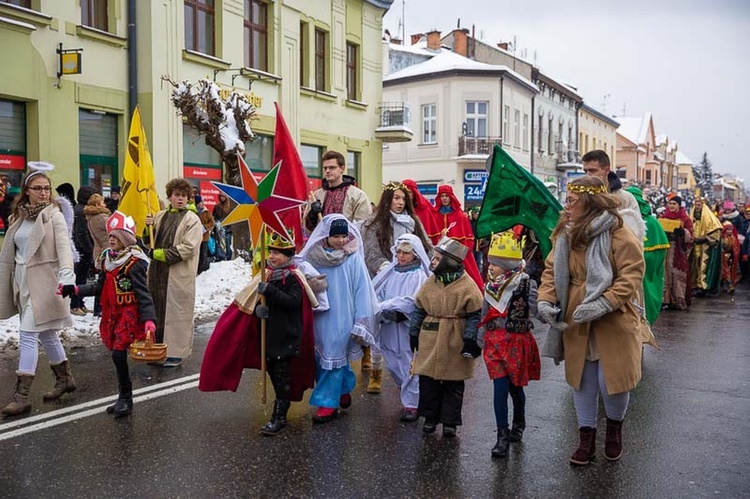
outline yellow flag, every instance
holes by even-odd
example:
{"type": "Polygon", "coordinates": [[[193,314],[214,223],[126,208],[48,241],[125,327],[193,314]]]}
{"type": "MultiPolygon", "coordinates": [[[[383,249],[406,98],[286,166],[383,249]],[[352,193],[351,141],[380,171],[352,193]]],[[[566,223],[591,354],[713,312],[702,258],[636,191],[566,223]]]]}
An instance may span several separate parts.
{"type": "Polygon", "coordinates": [[[145,225],[145,218],[147,214],[155,214],[159,209],[159,205],[155,182],[152,160],[148,148],[146,135],[142,126],[139,109],[136,107],[132,116],[124,167],[122,192],[118,210],[133,217],[136,224],[137,236],[142,235],[145,225]]]}

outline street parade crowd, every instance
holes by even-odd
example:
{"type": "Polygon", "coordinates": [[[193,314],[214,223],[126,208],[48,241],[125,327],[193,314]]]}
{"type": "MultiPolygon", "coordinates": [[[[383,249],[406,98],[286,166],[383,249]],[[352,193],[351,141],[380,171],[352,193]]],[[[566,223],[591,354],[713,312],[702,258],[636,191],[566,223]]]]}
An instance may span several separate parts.
{"type": "MultiPolygon", "coordinates": [[[[526,431],[526,386],[541,375],[541,355],[563,363],[578,419],[579,444],[570,457],[571,464],[585,465],[595,458],[598,402],[602,398],[606,415],[604,456],[617,461],[623,453],[622,431],[631,392],[640,382],[643,344],[657,344],[650,328],[662,309],[686,310],[693,299],[735,291],[738,281],[748,274],[750,211],[727,200],[714,205],[699,197],[688,207],[680,196],[672,195],[665,206],[654,211],[636,186],[623,188],[604,151],[592,151],[583,156],[584,175],[569,181],[564,208],[551,236],[552,250],[543,256],[537,234],[520,225],[486,238],[476,238],[477,208],[465,213],[450,184],[440,186],[433,206],[410,179],[385,183],[379,200],[373,204],[347,173],[343,154],[330,150],[323,155],[324,181],[301,213],[304,242],[291,226],[286,234],[268,233],[266,260],[219,319],[204,353],[199,384],[200,391],[236,390],[244,368],[266,368],[275,396],[272,416],[259,432],[270,437],[283,431],[291,403],[302,401],[308,389],[314,424],[329,424],[351,406],[356,379],[351,363],[361,359],[369,394],[379,394],[387,371],[400,393],[402,423],[421,421],[421,432],[430,436],[440,425],[443,438],[454,438],[461,424],[465,382],[474,376],[476,359],[481,356],[490,379],[497,432],[491,456],[504,459],[526,431]],[[537,345],[532,318],[550,325],[543,345],[537,345]]],[[[154,363],[164,369],[178,367],[192,352],[196,276],[217,259],[236,257],[243,250],[233,245],[232,226],[222,224],[234,206],[223,193],[211,212],[187,180],[179,178],[167,182],[165,207],[146,221],[147,230],[138,235],[132,218],[118,210],[119,188],[106,199],[92,187],[82,186],[75,197],[72,184],[52,187],[48,163],[31,164],[7,218],[7,231],[0,255],[0,319],[19,314],[20,347],[15,392],[1,412],[7,417],[29,413],[40,340],[55,376],[54,387],[42,397],[53,401],[77,389],[58,331],[71,324],[71,315],[93,313],[101,318],[100,333],[117,373],[119,397],[106,411],[120,418],[134,411],[128,360],[132,344],[150,338],[167,349],[166,358],[154,363]],[[84,296],[96,296],[93,312],[85,309],[84,296]]]]}

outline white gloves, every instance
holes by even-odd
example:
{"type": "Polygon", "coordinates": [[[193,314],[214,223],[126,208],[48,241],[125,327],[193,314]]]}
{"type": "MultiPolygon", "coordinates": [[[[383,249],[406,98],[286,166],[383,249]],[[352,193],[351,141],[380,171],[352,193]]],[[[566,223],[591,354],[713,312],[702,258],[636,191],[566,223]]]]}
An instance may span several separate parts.
{"type": "Polygon", "coordinates": [[[601,296],[594,301],[587,303],[583,303],[576,307],[572,317],[576,323],[583,323],[595,321],[604,315],[613,311],[613,307],[605,297],[601,296]]]}

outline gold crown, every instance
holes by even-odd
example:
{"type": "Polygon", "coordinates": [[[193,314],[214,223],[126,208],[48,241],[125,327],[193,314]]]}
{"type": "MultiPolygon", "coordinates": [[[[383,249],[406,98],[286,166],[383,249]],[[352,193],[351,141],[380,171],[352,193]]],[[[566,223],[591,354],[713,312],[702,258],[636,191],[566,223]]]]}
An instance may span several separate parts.
{"type": "Polygon", "coordinates": [[[595,195],[604,193],[608,193],[608,187],[603,185],[595,186],[586,186],[579,184],[568,184],[567,189],[569,191],[577,194],[584,193],[591,195],[595,195]]]}
{"type": "Polygon", "coordinates": [[[287,235],[281,235],[274,231],[271,231],[270,234],[267,234],[267,246],[269,249],[286,250],[295,248],[294,235],[293,231],[288,228],[286,229],[287,235]]]}
{"type": "Polygon", "coordinates": [[[488,257],[492,257],[519,260],[523,258],[521,246],[521,242],[517,239],[512,231],[508,231],[493,235],[488,253],[488,257]]]}
{"type": "Polygon", "coordinates": [[[390,181],[383,185],[383,191],[390,190],[390,191],[401,190],[405,192],[408,192],[408,188],[401,182],[397,181],[390,181]]]}

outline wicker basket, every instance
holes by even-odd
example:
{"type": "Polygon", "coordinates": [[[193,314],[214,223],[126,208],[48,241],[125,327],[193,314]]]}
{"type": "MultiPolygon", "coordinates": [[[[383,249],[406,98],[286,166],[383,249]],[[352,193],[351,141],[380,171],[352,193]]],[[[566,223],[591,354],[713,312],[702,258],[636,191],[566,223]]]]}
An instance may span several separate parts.
{"type": "Polygon", "coordinates": [[[160,362],[165,360],[167,356],[167,343],[153,343],[151,337],[151,333],[147,331],[145,340],[133,342],[129,349],[129,356],[132,360],[152,362],[160,362]]]}

